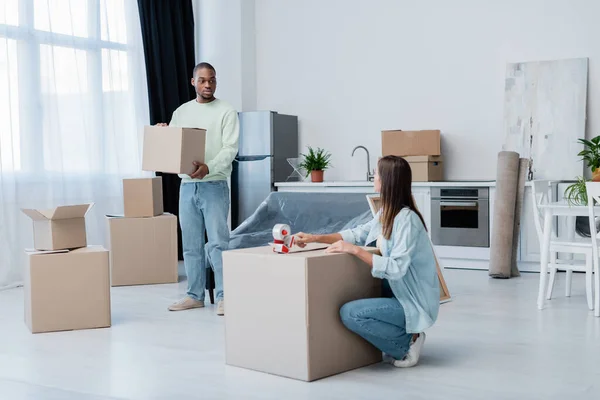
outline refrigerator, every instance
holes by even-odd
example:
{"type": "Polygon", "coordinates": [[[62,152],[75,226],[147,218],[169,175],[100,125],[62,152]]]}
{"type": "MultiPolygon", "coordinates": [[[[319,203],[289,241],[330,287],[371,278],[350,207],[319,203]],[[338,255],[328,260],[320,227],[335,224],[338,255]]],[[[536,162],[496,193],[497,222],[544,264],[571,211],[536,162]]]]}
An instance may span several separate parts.
{"type": "Polygon", "coordinates": [[[275,188],[275,182],[285,181],[294,170],[287,161],[288,158],[297,158],[299,154],[298,139],[298,116],[280,114],[273,111],[238,112],[240,126],[239,149],[238,154],[233,164],[233,170],[231,180],[231,225],[232,231],[254,213],[259,206],[275,188]]]}

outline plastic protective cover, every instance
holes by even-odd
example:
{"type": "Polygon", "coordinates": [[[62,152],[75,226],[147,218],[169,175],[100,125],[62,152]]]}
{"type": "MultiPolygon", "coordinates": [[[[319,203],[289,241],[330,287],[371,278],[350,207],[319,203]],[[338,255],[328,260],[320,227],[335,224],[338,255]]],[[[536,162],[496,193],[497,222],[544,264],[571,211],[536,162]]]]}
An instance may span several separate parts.
{"type": "Polygon", "coordinates": [[[293,234],[300,232],[317,234],[334,233],[347,229],[354,228],[373,219],[365,193],[307,193],[285,192],[272,192],[254,213],[232,232],[229,246],[230,250],[263,246],[267,246],[273,239],[272,230],[275,225],[280,223],[289,225],[293,234]]]}

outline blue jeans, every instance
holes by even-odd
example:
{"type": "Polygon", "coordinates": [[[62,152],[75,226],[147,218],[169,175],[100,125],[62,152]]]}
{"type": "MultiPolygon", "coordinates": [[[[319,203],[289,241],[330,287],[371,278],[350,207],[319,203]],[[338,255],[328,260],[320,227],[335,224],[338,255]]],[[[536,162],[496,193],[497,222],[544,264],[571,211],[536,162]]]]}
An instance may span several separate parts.
{"type": "Polygon", "coordinates": [[[407,354],[412,337],[412,334],[407,333],[405,327],[405,316],[403,308],[396,298],[372,298],[358,300],[347,303],[341,308],[340,313],[342,321],[347,328],[365,339],[383,352],[391,356],[396,360],[400,360],[407,354]]]}
{"type": "Polygon", "coordinates": [[[208,182],[198,182],[182,183],[180,188],[179,211],[179,220],[182,233],[182,239],[184,262],[188,283],[187,295],[194,299],[204,301],[205,295],[207,261],[213,267],[215,279],[215,297],[218,301],[223,299],[222,252],[228,249],[230,237],[230,233],[227,221],[230,201],[227,181],[210,181],[208,182]],[[208,236],[208,242],[205,244],[205,231],[208,236]]]}

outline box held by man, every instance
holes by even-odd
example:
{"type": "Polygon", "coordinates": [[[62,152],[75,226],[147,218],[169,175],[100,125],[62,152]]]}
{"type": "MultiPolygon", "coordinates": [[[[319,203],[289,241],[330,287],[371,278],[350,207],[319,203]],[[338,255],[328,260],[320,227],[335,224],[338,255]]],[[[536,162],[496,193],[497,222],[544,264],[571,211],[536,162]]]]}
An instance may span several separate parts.
{"type": "Polygon", "coordinates": [[[206,129],[154,126],[145,126],[144,131],[142,166],[142,170],[149,171],[191,175],[197,168],[193,162],[205,163],[206,129]]]}

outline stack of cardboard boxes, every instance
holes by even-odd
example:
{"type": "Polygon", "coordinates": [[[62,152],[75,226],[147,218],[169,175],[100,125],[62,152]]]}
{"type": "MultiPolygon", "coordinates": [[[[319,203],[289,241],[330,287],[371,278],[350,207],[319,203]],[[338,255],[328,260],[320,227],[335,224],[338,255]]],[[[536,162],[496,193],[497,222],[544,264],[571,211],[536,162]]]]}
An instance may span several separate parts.
{"type": "Polygon", "coordinates": [[[87,246],[85,216],[92,204],[57,207],[49,210],[25,209],[21,210],[33,220],[34,240],[34,250],[28,250],[24,277],[25,301],[25,323],[32,333],[111,327],[109,252],[101,246],[87,246]]]}
{"type": "Polygon", "coordinates": [[[400,130],[388,130],[382,132],[382,156],[390,155],[401,156],[407,160],[411,166],[413,182],[443,181],[443,161],[441,153],[441,136],[439,130],[404,131],[400,130]]]}
{"type": "MultiPolygon", "coordinates": [[[[112,286],[172,283],[178,282],[177,216],[164,212],[163,201],[162,177],[155,178],[123,179],[124,216],[107,216],[110,248],[112,286]]],[[[191,174],[195,169],[194,162],[204,162],[206,131],[202,129],[194,129],[170,127],[146,126],[144,132],[142,167],[144,171],[191,174]]]]}
{"type": "MultiPolygon", "coordinates": [[[[33,221],[34,249],[27,251],[27,263],[24,276],[25,302],[25,322],[32,333],[111,327],[110,286],[173,283],[178,281],[178,268],[177,217],[163,211],[162,188],[162,177],[123,180],[124,216],[107,216],[109,237],[109,249],[99,246],[87,246],[85,216],[93,204],[60,206],[52,209],[22,209],[33,221]]],[[[144,136],[142,170],[189,174],[195,169],[194,162],[204,162],[206,131],[201,129],[192,129],[150,126],[145,128],[144,136]]]]}
{"type": "Polygon", "coordinates": [[[177,216],[163,211],[162,177],[149,178],[123,179],[124,216],[107,216],[108,226],[111,272],[111,286],[174,283],[178,282],[177,227],[177,216]]]}

